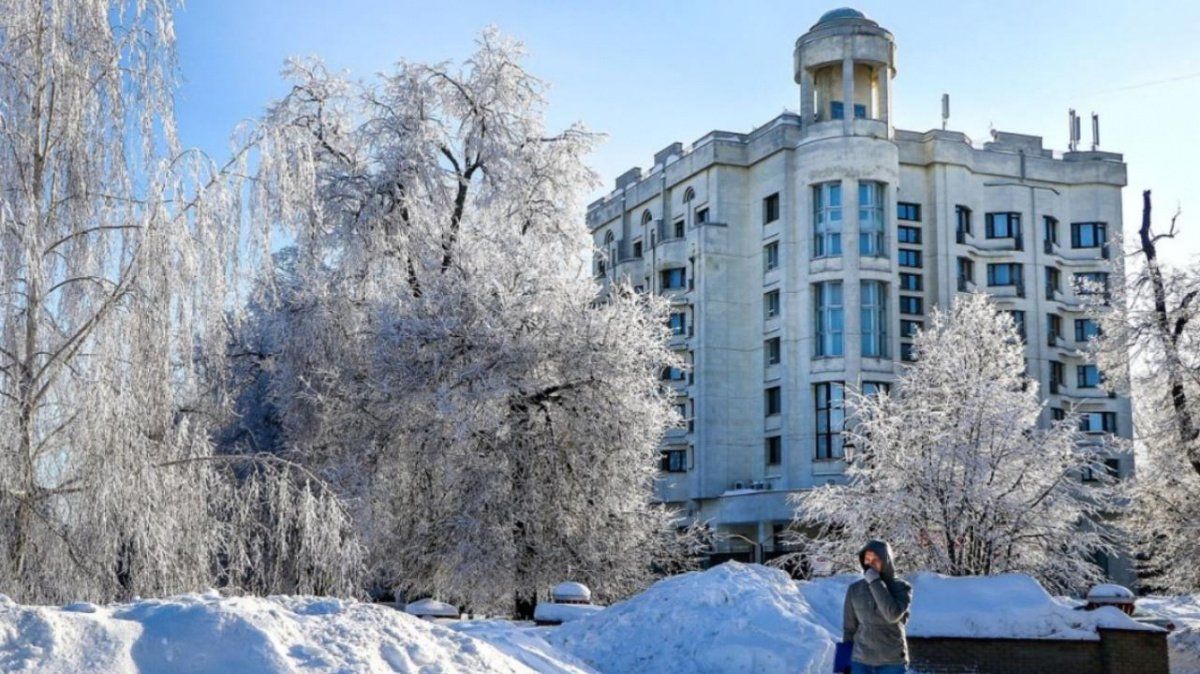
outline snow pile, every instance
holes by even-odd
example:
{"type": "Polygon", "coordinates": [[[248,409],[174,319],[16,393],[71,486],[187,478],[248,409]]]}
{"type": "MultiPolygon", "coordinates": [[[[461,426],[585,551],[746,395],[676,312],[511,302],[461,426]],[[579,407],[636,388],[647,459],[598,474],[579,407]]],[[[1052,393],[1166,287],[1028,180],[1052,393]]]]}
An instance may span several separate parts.
{"type": "Polygon", "coordinates": [[[473,620],[453,623],[452,628],[488,643],[537,672],[544,674],[595,674],[595,670],[579,659],[550,645],[545,639],[553,628],[533,626],[527,623],[516,623],[504,620],[473,620]]]}
{"type": "Polygon", "coordinates": [[[835,639],[806,601],[797,584],[781,570],[729,562],[703,572],[695,572],[664,579],[641,594],[589,617],[547,631],[546,641],[577,656],[602,672],[637,672],[648,674],[659,672],[800,672],[823,674],[831,670],[835,639]]]}
{"type": "Polygon", "coordinates": [[[456,631],[426,622],[388,607],[336,599],[306,597],[224,598],[212,593],[105,606],[73,604],[68,607],[22,606],[0,600],[0,670],[7,673],[72,674],[79,672],[101,672],[119,674],[197,674],[210,673],[269,674],[304,671],[373,672],[527,672],[531,670],[497,648],[456,631]]]}
{"type": "Polygon", "coordinates": [[[1172,674],[1195,674],[1200,671],[1200,594],[1169,597],[1145,597],[1137,599],[1137,606],[1143,611],[1167,618],[1173,622],[1175,628],[1168,636],[1170,664],[1172,674]]]}
{"type": "Polygon", "coordinates": [[[1076,610],[1067,602],[1051,597],[1035,579],[1021,574],[1005,574],[983,577],[949,577],[924,571],[906,579],[913,584],[913,601],[908,629],[909,636],[928,636],[1098,640],[1097,627],[1151,631],[1157,628],[1137,622],[1114,607],[1104,607],[1091,611],[1076,610]]]}
{"type": "Polygon", "coordinates": [[[537,603],[534,614],[534,618],[538,623],[557,624],[566,623],[588,617],[604,609],[606,607],[589,604],[565,604],[546,602],[537,603]]]}

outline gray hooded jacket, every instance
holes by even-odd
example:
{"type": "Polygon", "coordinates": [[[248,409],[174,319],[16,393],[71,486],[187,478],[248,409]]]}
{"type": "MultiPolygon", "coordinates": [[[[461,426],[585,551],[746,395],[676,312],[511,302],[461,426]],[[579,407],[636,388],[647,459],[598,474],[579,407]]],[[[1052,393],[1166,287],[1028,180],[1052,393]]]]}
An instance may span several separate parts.
{"type": "Polygon", "coordinates": [[[908,619],[912,593],[911,585],[895,577],[892,552],[889,545],[883,541],[871,540],[859,552],[860,565],[867,568],[862,562],[867,550],[873,551],[883,562],[879,579],[869,583],[864,579],[857,581],[848,588],[844,606],[844,640],[853,642],[852,660],[870,666],[907,664],[908,656],[905,625],[908,619]]]}

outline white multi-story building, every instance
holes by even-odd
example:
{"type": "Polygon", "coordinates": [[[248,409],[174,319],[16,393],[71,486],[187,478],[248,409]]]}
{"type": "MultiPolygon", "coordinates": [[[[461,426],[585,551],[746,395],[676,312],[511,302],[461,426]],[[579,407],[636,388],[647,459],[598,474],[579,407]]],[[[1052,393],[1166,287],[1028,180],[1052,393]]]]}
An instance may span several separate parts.
{"type": "MultiPolygon", "coordinates": [[[[594,271],[607,282],[622,278],[644,291],[663,294],[672,300],[673,343],[691,368],[668,374],[688,425],[667,434],[662,451],[661,498],[720,528],[726,552],[770,556],[778,547],[778,532],[792,517],[788,494],[840,479],[845,467],[841,434],[844,385],[887,387],[910,354],[912,332],[923,326],[930,306],[947,306],[958,292],[983,289],[1013,313],[1026,338],[1028,369],[1049,401],[1045,421],[1067,409],[1081,410],[1088,431],[1132,435],[1129,400],[1109,397],[1099,385],[1100,373],[1077,352],[1096,328],[1084,316],[1074,279],[1107,280],[1109,241],[1118,241],[1122,230],[1122,191],[1127,173],[1121,155],[1097,150],[1052,152],[1035,136],[998,132],[980,146],[958,131],[896,131],[890,117],[896,50],[893,35],[854,9],[828,11],[795,45],[795,80],[800,86],[800,112],[781,115],[747,134],[714,130],[687,147],[675,142],[656,154],[648,173],[635,168],[617,178],[614,192],[588,206],[587,221],[600,252],[594,271]]],[[[1132,455],[1113,455],[1108,466],[1123,477],[1132,471],[1132,455]]]]}

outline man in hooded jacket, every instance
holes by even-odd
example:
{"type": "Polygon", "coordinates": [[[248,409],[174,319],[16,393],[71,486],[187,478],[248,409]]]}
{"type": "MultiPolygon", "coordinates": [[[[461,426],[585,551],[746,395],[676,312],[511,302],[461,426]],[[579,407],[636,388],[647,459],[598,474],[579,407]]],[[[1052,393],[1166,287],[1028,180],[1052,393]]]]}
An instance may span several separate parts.
{"type": "Polygon", "coordinates": [[[885,541],[871,540],[861,549],[858,556],[864,577],[848,587],[844,607],[844,640],[852,643],[851,674],[902,674],[907,671],[908,655],[905,626],[908,620],[912,594],[911,585],[895,577],[892,550],[885,541]]]}

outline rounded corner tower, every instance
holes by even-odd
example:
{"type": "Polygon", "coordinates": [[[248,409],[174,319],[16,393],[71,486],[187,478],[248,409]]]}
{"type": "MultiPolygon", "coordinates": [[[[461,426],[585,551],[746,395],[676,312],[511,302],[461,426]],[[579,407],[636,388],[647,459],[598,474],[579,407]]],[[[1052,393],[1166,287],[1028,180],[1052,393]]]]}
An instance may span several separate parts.
{"type": "Polygon", "coordinates": [[[794,53],[794,80],[800,87],[800,111],[805,135],[862,135],[891,139],[893,130],[890,117],[891,81],[895,74],[895,41],[892,34],[858,10],[844,7],[826,12],[809,30],[796,41],[794,53]]]}

